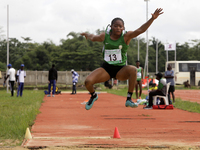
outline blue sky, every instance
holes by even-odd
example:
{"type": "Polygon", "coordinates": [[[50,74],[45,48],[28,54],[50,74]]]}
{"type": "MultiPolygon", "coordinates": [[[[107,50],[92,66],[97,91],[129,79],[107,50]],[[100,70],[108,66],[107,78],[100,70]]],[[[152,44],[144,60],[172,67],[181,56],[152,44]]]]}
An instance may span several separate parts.
{"type": "MultiPolygon", "coordinates": [[[[54,43],[59,44],[60,39],[67,39],[66,35],[71,31],[80,32],[88,31],[94,34],[96,29],[103,29],[109,24],[113,18],[120,17],[124,20],[126,29],[127,31],[136,29],[146,22],[146,2],[143,0],[91,0],[1,0],[0,11],[0,26],[6,39],[7,33],[7,5],[9,5],[9,37],[22,40],[21,36],[31,38],[33,42],[37,42],[41,43],[45,41],[52,40],[54,43]]],[[[181,44],[188,42],[190,43],[192,39],[200,39],[200,23],[198,15],[200,14],[199,6],[200,2],[199,0],[150,0],[148,3],[148,18],[150,18],[152,13],[154,12],[156,8],[163,8],[164,14],[155,20],[148,31],[150,40],[153,37],[160,40],[163,44],[167,42],[173,42],[175,41],[181,44]]],[[[146,38],[146,34],[144,32],[139,38],[146,38]]]]}

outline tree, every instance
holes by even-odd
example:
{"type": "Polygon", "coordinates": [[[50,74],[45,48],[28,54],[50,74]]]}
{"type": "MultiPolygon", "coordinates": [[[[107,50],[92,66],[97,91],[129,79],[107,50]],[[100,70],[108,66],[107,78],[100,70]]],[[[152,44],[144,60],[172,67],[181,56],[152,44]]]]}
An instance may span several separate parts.
{"type": "Polygon", "coordinates": [[[29,37],[20,37],[23,39],[28,43],[30,41],[31,41],[33,40],[29,37]]]}
{"type": "MultiPolygon", "coordinates": [[[[59,45],[55,45],[51,40],[44,41],[43,43],[31,43],[31,37],[22,37],[25,41],[21,42],[16,38],[9,38],[9,48],[10,62],[14,68],[19,68],[23,62],[28,70],[49,70],[52,64],[54,63],[59,71],[71,70],[72,68],[76,70],[91,71],[101,66],[103,62],[102,52],[103,42],[94,42],[87,40],[82,36],[78,33],[72,31],[68,35],[67,33],[66,39],[61,39],[59,45]]],[[[199,60],[200,58],[199,54],[200,46],[199,40],[191,40],[195,43],[190,47],[188,42],[181,44],[177,43],[177,47],[176,56],[177,60],[199,60]]],[[[127,61],[129,65],[134,65],[138,55],[138,38],[133,38],[130,43],[127,52],[127,61]]],[[[148,65],[149,72],[155,72],[156,58],[156,41],[154,37],[150,40],[149,51],[149,61],[148,65]]],[[[166,55],[166,51],[164,50],[164,46],[159,39],[158,48],[158,69],[161,73],[165,71],[166,55]]],[[[6,39],[0,38],[0,69],[6,68],[7,60],[7,43],[6,39]]],[[[140,39],[140,63],[143,68],[145,64],[146,54],[146,46],[145,39],[140,39]]],[[[174,51],[168,53],[169,55],[169,60],[174,60],[174,51]]],[[[105,30],[96,29],[96,34],[99,34],[105,30]]],[[[0,36],[1,38],[2,28],[0,28],[0,36]]]]}

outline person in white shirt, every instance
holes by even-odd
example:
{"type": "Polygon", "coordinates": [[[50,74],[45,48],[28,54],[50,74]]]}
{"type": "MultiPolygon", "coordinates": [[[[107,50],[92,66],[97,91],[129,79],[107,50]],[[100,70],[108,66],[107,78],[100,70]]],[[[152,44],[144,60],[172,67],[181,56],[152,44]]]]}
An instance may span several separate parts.
{"type": "Polygon", "coordinates": [[[9,69],[7,73],[7,77],[5,78],[4,83],[4,85],[7,79],[8,77],[9,79],[10,88],[11,92],[11,96],[15,95],[14,94],[14,90],[15,76],[15,69],[11,67],[13,66],[10,64],[6,66],[9,68],[7,69],[9,69]]]}
{"type": "Polygon", "coordinates": [[[21,64],[21,70],[20,68],[17,72],[17,78],[18,86],[17,97],[20,95],[22,97],[24,85],[24,79],[26,76],[26,71],[24,71],[24,64],[21,64]]]}

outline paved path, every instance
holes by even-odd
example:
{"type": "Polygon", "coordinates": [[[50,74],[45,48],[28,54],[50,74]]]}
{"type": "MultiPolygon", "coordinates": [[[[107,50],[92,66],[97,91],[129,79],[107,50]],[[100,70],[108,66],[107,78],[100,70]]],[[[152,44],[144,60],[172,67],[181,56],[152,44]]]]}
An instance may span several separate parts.
{"type": "Polygon", "coordinates": [[[55,97],[44,97],[44,102],[40,109],[41,113],[36,117],[35,123],[32,127],[31,132],[33,139],[26,141],[24,146],[29,148],[51,146],[76,146],[80,147],[84,146],[101,147],[134,147],[151,145],[154,146],[163,146],[178,145],[183,146],[187,145],[200,146],[200,114],[183,111],[178,109],[170,110],[144,110],[141,105],[137,108],[125,108],[125,97],[104,93],[99,93],[99,99],[94,104],[93,108],[87,112],[84,107],[83,102],[88,99],[90,95],[86,93],[79,93],[75,95],[66,94],[58,95],[55,97]],[[118,128],[121,138],[119,139],[113,138],[114,130],[116,126],[118,128]]]}

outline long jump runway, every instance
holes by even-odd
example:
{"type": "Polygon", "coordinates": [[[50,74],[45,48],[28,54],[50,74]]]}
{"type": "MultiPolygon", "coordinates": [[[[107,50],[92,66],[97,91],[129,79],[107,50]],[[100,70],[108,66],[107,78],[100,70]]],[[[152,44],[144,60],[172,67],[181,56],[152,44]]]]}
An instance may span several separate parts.
{"type": "Polygon", "coordinates": [[[56,97],[44,97],[44,101],[40,109],[41,113],[37,115],[35,122],[31,130],[32,139],[26,141],[23,146],[30,148],[35,147],[57,146],[98,147],[129,147],[152,146],[200,146],[200,114],[185,111],[177,109],[169,110],[144,110],[142,105],[136,108],[125,107],[125,103],[126,97],[124,97],[106,93],[100,93],[99,98],[94,104],[92,110],[85,110],[84,101],[88,100],[90,96],[88,93],[79,93],[75,95],[71,95],[66,93],[67,94],[56,95],[56,97]],[[113,138],[115,127],[117,127],[121,138],[113,138]]]}

